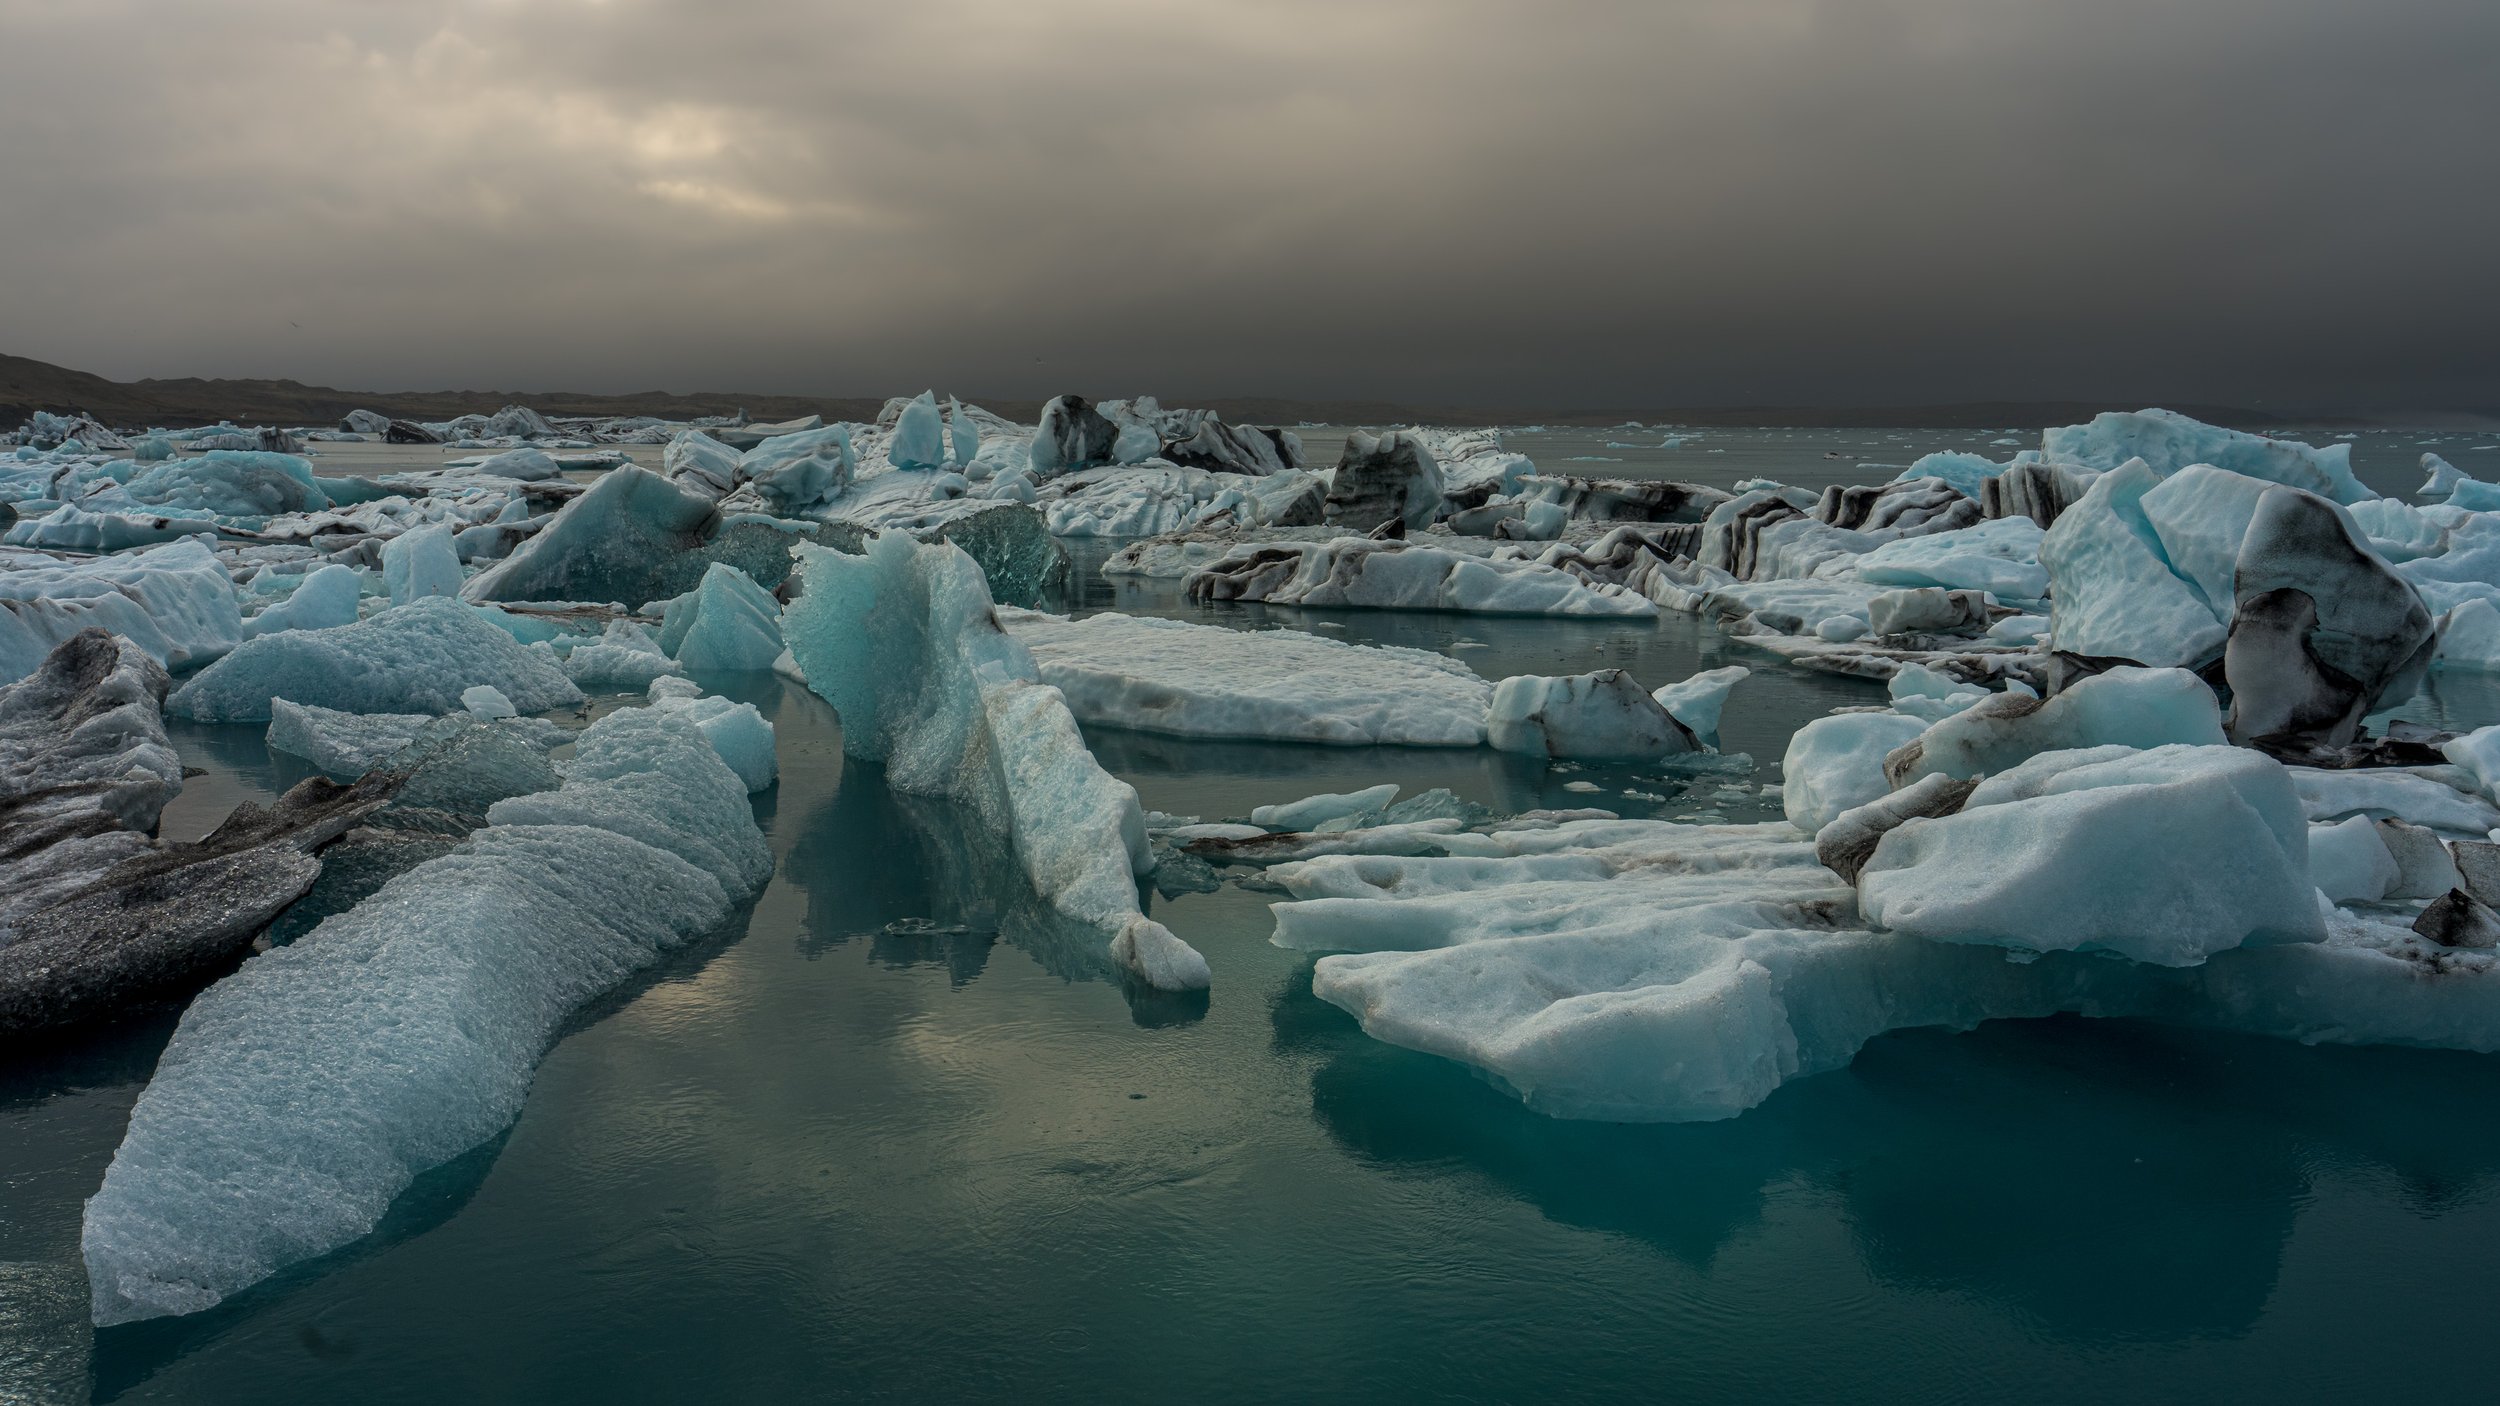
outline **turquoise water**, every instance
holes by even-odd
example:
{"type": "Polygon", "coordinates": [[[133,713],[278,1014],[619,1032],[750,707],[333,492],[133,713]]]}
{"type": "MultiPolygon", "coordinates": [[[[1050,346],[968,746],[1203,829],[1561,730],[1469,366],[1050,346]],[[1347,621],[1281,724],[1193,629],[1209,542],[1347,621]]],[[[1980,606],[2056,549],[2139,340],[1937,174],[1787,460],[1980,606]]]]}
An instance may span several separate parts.
{"type": "MultiPolygon", "coordinates": [[[[896,795],[842,756],[831,713],[804,691],[746,681],[779,728],[783,780],[757,806],[782,868],[746,920],[584,1013],[550,1054],[510,1134],[426,1178],[369,1240],[198,1317],[96,1332],[86,1327],[77,1224],[172,1020],[167,1016],[0,1068],[0,1401],[1537,1400],[2489,1400],[2477,1323],[2500,1280],[2500,1059],[2389,1050],[2324,1049],[2134,1024],[2052,1020],[1880,1038],[1847,1070],[1795,1083],[1736,1121],[1675,1128],[1566,1124],[1534,1116],[1449,1063],[1378,1044],[1309,993],[1309,958],[1270,947],[1264,896],[1235,888],[1151,904],[1215,969],[1205,998],[1154,997],[1099,978],[1029,907],[992,846],[948,806],[896,795]]],[[[1208,745],[1097,733],[1097,753],[1155,808],[1220,818],[1262,802],[1393,779],[1503,806],[1602,804],[1628,813],[1758,815],[1790,729],[1875,687],[1787,670],[1681,620],[1625,625],[1195,607],[1081,575],[1081,607],[1156,610],[1237,625],[1335,623],[1337,637],[1447,649],[1488,675],[1621,665],[1654,682],[1726,661],[1757,667],[1730,706],[1724,744],[1760,760],[1752,774],[1692,780],[1632,767],[1545,773],[1487,753],[1208,745]]],[[[203,768],[167,827],[182,834],[295,779],[247,729],[185,729],[176,741],[203,768]]],[[[2421,706],[2482,714],[2486,700],[2452,695],[2421,706]]]]}

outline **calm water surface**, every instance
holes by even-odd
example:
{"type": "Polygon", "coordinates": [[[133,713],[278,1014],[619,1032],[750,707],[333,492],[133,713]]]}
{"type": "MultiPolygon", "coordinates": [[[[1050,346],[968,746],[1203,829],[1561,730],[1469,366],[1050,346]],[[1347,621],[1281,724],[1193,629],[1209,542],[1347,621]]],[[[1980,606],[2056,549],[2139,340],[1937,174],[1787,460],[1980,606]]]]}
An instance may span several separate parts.
{"type": "MultiPolygon", "coordinates": [[[[747,918],[584,1014],[545,1062],[510,1134],[422,1180],[374,1238],[198,1317],[95,1332],[87,1327],[77,1224],[168,1031],[169,1015],[0,1069],[0,1401],[1396,1400],[2490,1400],[2477,1320],[2500,1284],[2500,1060],[2428,1052],[2325,1049],[2131,1024],[2052,1020],[1880,1038],[1848,1070],[1795,1083],[1736,1121],[1674,1128],[1571,1124],[1536,1117],[1449,1063],[1380,1045],[1309,993],[1309,958],[1270,947],[1265,897],[1233,888],[1152,905],[1215,969],[1211,995],[1180,1000],[1124,989],[1032,913],[1009,869],[952,807],[890,793],[871,768],[845,765],[831,713],[805,692],[756,679],[716,681],[775,717],[783,779],[756,804],[782,868],[747,918]]],[[[1080,609],[1130,609],[1451,651],[1488,675],[1622,665],[1653,684],[1727,661],[1757,666],[1730,706],[1724,746],[1759,759],[1754,771],[1691,779],[1637,767],[1544,772],[1484,753],[1195,744],[1098,732],[1097,753],[1156,809],[1222,818],[1264,802],[1387,780],[1451,787],[1496,807],[1598,804],[1636,815],[1765,815],[1784,738],[1802,721],[1879,689],[1783,669],[1683,620],[1636,626],[1215,608],[1081,575],[1080,609]]],[[[176,742],[201,767],[166,826],[187,835],[297,777],[249,728],[183,728],[176,742]]],[[[2492,699],[2454,694],[2409,705],[2414,716],[2489,721],[2492,699]]]]}

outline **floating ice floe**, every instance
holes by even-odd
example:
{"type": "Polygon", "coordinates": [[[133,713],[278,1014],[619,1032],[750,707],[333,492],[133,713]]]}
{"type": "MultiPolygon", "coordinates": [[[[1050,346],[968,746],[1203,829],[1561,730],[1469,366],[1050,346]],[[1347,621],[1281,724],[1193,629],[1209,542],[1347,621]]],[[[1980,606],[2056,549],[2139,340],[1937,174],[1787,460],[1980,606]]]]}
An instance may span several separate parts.
{"type": "Polygon", "coordinates": [[[415,867],[301,941],[259,954],[193,1002],[166,1048],[84,1222],[82,1245],[99,1326],[203,1310],[289,1266],[361,1238],[417,1174],[491,1138],[516,1116],[541,1054],[571,1012],[679,945],[717,929],[764,884],[773,864],[738,781],[689,718],[641,708],[609,715],[583,733],[562,788],[496,803],[485,828],[452,852],[415,867]]]}
{"type": "Polygon", "coordinates": [[[1620,586],[1594,583],[1534,560],[1500,559],[1435,545],[1354,537],[1317,542],[1264,542],[1237,547],[1187,578],[1189,596],[1206,601],[1257,601],[1285,605],[1615,618],[1655,616],[1658,608],[1650,599],[1620,586]]]}
{"type": "Polygon", "coordinates": [[[1080,722],[1173,736],[1252,739],[1345,745],[1475,746],[1483,743],[1493,686],[1448,657],[1423,651],[1348,644],[1290,630],[1239,631],[1172,620],[1105,613],[1079,619],[1002,608],[1000,623],[1032,652],[1041,680],[1059,689],[1080,722]]]}
{"type": "Polygon", "coordinates": [[[1103,772],[1087,749],[1061,692],[1043,683],[1030,653],[1001,628],[980,571],[959,549],[887,532],[872,539],[861,556],[801,545],[802,593],[784,614],[783,633],[810,687],[840,715],[846,754],[885,765],[888,783],[900,791],[953,797],[971,804],[988,825],[1007,836],[1035,891],[1061,912],[1110,934],[1110,957],[1151,985],[1163,989],[1204,988],[1210,979],[1204,958],[1138,909],[1136,877],[1152,859],[1134,789],[1103,772]]]}
{"type": "Polygon", "coordinates": [[[1517,676],[1505,679],[1494,689],[1488,721],[1488,740],[1497,750],[1551,758],[1641,759],[1701,750],[1695,734],[1621,669],[1611,668],[1571,677],[1517,676]]]}

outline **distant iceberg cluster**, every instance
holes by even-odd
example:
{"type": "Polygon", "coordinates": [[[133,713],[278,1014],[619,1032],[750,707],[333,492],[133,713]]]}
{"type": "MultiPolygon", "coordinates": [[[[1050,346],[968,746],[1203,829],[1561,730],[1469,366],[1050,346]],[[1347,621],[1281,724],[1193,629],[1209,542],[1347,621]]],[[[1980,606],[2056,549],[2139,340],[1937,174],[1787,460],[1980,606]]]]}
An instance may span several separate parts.
{"type": "Polygon", "coordinates": [[[2353,475],[2348,442],[2318,448],[2145,409],[2052,429],[2005,458],[1931,453],[1881,481],[1810,489],[1750,478],[1720,486],[1545,472],[1495,430],[1382,426],[1315,455],[1298,433],[1138,400],[1052,399],[1029,426],[929,391],[858,423],[558,419],[521,406],[424,424],[357,410],[336,426],[113,429],[77,413],[35,414],[0,460],[1,1039],[40,1042],[168,998],[189,1003],[84,1222],[96,1323],[195,1312],[367,1234],[414,1177],[509,1127],[564,1022],[672,951],[734,931],[775,870],[751,798],[780,785],[784,761],[764,690],[799,684],[839,715],[844,753],[881,786],[957,802],[1083,973],[1180,1001],[1220,984],[1225,953],[1194,947],[1156,898],[1235,885],[1272,896],[1276,944],[1314,955],[1311,988],[1381,1040],[1453,1059],[1552,1116],[1650,1121],[1729,1118],[1893,1029],[2067,1013],[2170,1021],[2301,1040],[2500,1050],[2500,727],[2460,733],[2388,717],[2435,673],[2500,673],[2500,488],[2429,454],[2418,502],[2375,495],[2353,475]],[[1475,749],[1493,765],[1744,777],[1755,764],[1719,750],[1756,674],[1792,668],[1854,677],[1884,688],[1793,731],[1762,823],[1625,818],[1600,808],[1493,809],[1386,781],[1205,818],[1146,810],[1088,733],[1287,747],[1475,749]],[[1317,628],[1357,610],[1617,622],[1697,617],[1752,661],[1664,679],[1617,667],[1488,678],[1453,653],[1345,642],[1317,628]],[[190,843],[157,834],[185,773],[167,725],[250,728],[309,778],[190,843]],[[1159,587],[1168,615],[1073,606],[1070,543],[1114,584],[1159,587]],[[345,441],[428,447],[422,467],[329,473],[345,441]]]}

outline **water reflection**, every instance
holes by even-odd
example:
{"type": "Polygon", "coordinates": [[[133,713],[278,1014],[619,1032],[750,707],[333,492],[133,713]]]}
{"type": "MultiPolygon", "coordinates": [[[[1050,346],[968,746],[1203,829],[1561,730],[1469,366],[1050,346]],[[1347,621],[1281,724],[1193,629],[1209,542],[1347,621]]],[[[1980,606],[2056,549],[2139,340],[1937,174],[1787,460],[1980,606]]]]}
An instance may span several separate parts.
{"type": "Polygon", "coordinates": [[[1700,1268],[1758,1223],[1774,1193],[1835,1197],[1866,1270],[1896,1288],[1981,1295],[2053,1339],[2083,1346],[2236,1337],[2254,1328],[2274,1298],[2288,1240],[2324,1180],[2393,1179],[2417,1214],[2434,1217],[2489,1200],[2500,1183],[2500,1129],[2484,1113],[2500,1095],[2500,1065],[2468,1054],[2320,1047],[2132,1023],[2067,1019],[1991,1023],[1970,1034],[1907,1031],[1873,1041],[1848,1069],[1796,1082],[1738,1119],[1708,1125],[1636,1126],[1553,1121],[1532,1113],[1453,1063],[1368,1041],[1349,1017],[1309,995],[1307,968],[1272,1000],[1275,1049],[1327,1056],[1310,1081],[1313,1117],[1348,1152],[1386,1168],[1465,1168],[1563,1224],[1628,1236],[1700,1268]]]}
{"type": "Polygon", "coordinates": [[[852,761],[835,791],[790,825],[780,877],[805,894],[805,921],[795,943],[802,955],[815,959],[855,941],[867,940],[871,959],[888,964],[941,964],[958,987],[982,974],[993,942],[1003,940],[1064,981],[1114,981],[1122,986],[1134,1018],[1145,1024],[1187,1023],[1206,1010],[1207,993],[1159,993],[1138,982],[1109,958],[1105,933],[1064,916],[1033,894],[1008,838],[992,830],[973,808],[950,801],[895,792],[884,784],[882,767],[852,761]]]}

